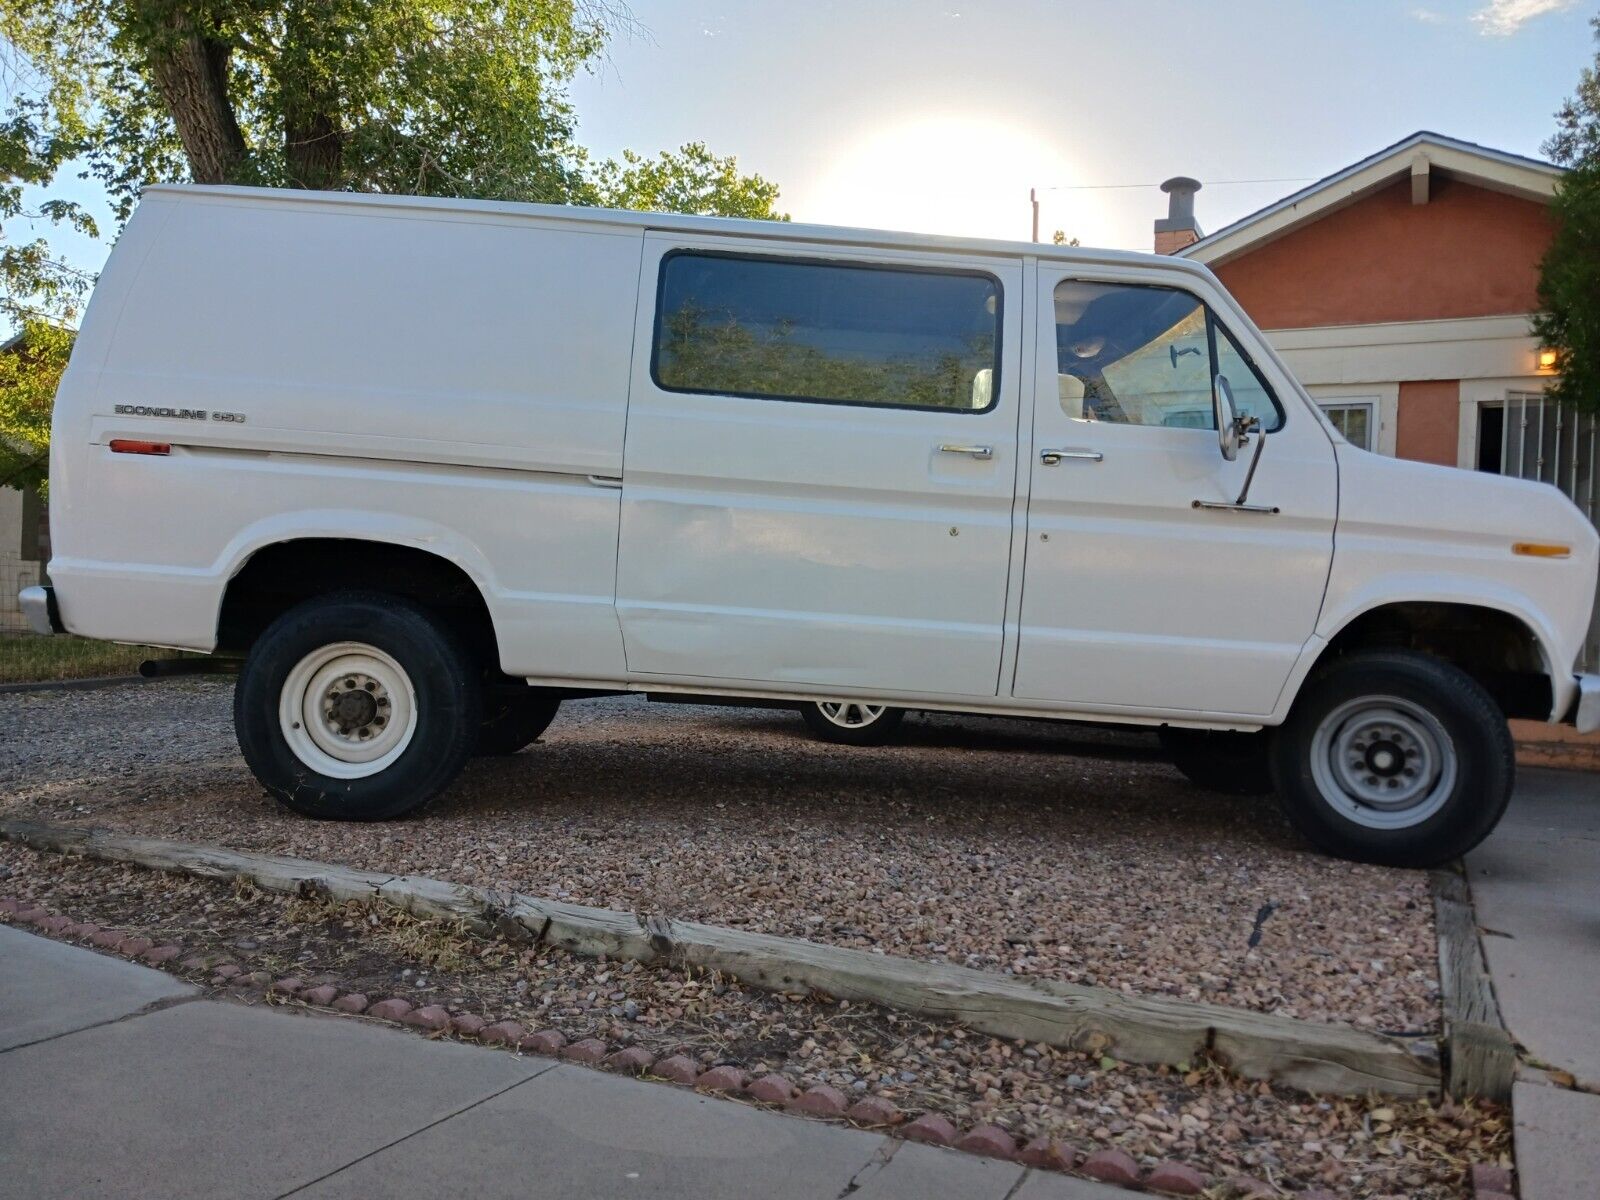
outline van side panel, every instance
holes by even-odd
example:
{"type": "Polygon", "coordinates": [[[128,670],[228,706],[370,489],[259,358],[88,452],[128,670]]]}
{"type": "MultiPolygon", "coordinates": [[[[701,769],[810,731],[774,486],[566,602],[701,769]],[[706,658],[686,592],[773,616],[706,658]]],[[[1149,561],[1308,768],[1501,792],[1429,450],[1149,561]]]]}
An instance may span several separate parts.
{"type": "Polygon", "coordinates": [[[479,584],[498,630],[503,669],[512,674],[587,677],[623,666],[613,602],[621,461],[641,232],[476,213],[369,211],[320,201],[157,193],[142,203],[97,292],[57,403],[52,488],[56,522],[52,575],[67,628],[86,636],[210,649],[226,581],[263,545],[305,536],[363,538],[415,546],[455,561],[479,584]],[[113,454],[108,442],[119,437],[171,442],[170,457],[113,454]]]}

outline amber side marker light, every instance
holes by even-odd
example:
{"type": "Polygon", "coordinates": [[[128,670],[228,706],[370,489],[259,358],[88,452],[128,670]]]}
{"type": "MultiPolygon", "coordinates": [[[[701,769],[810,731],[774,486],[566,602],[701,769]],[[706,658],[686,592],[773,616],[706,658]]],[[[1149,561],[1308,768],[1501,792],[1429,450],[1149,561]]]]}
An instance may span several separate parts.
{"type": "Polygon", "coordinates": [[[169,455],[171,451],[171,443],[126,439],[112,439],[109,443],[111,451],[115,453],[150,455],[169,455]]]}
{"type": "Polygon", "coordinates": [[[1571,545],[1561,544],[1524,542],[1518,542],[1513,544],[1512,551],[1515,555],[1545,558],[1567,558],[1571,552],[1571,545]]]}

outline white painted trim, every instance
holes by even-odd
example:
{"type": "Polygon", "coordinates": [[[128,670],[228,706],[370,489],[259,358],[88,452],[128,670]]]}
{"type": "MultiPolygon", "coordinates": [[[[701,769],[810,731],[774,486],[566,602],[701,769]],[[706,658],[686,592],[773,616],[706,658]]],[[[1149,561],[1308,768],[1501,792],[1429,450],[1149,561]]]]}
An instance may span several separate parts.
{"type": "Polygon", "coordinates": [[[1343,346],[1387,345],[1423,342],[1473,341],[1485,338],[1529,337],[1531,314],[1495,316],[1272,329],[1265,331],[1277,347],[1295,349],[1343,346]]]}
{"type": "Polygon", "coordinates": [[[1474,185],[1531,200],[1549,200],[1564,170],[1559,167],[1431,133],[1421,131],[1184,248],[1178,255],[1214,266],[1260,246],[1300,226],[1357,201],[1414,172],[1417,157],[1425,158],[1428,171],[1440,170],[1468,181],[1474,185]]]}
{"type": "Polygon", "coordinates": [[[1509,316],[1465,319],[1304,328],[1263,331],[1305,386],[1338,385],[1350,386],[1415,380],[1503,378],[1537,374],[1538,343],[1529,332],[1527,316],[1509,316]]]}

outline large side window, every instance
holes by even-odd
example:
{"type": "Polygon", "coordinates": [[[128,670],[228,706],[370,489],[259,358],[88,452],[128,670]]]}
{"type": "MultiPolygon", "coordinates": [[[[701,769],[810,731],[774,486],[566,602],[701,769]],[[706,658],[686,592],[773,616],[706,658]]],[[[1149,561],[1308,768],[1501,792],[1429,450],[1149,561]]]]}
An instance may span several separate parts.
{"type": "Polygon", "coordinates": [[[1238,412],[1259,418],[1264,431],[1281,429],[1283,412],[1260,374],[1229,333],[1198,298],[1178,289],[1153,286],[1109,284],[1069,280],[1054,289],[1059,393],[1063,409],[1070,417],[1139,425],[1213,429],[1212,381],[1219,372],[1227,377],[1238,412]]]}
{"type": "Polygon", "coordinates": [[[653,380],[664,390],[801,401],[972,412],[989,411],[998,396],[1001,289],[993,277],[984,273],[906,269],[682,250],[664,258],[661,269],[652,361],[653,380]]]}

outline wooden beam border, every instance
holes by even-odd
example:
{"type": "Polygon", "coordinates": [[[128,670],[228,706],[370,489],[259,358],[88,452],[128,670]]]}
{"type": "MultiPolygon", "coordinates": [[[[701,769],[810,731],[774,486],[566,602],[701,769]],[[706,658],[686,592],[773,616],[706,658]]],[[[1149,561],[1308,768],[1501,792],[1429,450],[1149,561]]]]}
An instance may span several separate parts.
{"type": "Polygon", "coordinates": [[[0,819],[0,836],[32,847],[212,878],[246,878],[262,889],[282,893],[320,893],[337,900],[382,901],[421,916],[461,920],[474,930],[558,946],[570,952],[719,971],[753,987],[784,992],[815,990],[832,997],[872,1003],[938,1020],[953,1020],[983,1033],[1087,1051],[1137,1063],[1177,1065],[1208,1054],[1241,1077],[1272,1081],[1313,1093],[1412,1096],[1438,1094],[1441,1070],[1431,1042],[1421,1045],[1342,1026],[1162,997],[1129,996],[1107,989],[1036,980],[689,922],[582,906],[414,876],[398,876],[279,856],[262,855],[86,828],[0,819]]]}
{"type": "Polygon", "coordinates": [[[1473,1096],[1509,1103],[1516,1070],[1517,1050],[1505,1027],[1486,965],[1467,880],[1459,869],[1435,869],[1429,873],[1434,902],[1445,1038],[1442,1046],[1445,1088],[1452,1097],[1460,1099],[1473,1096]]]}

